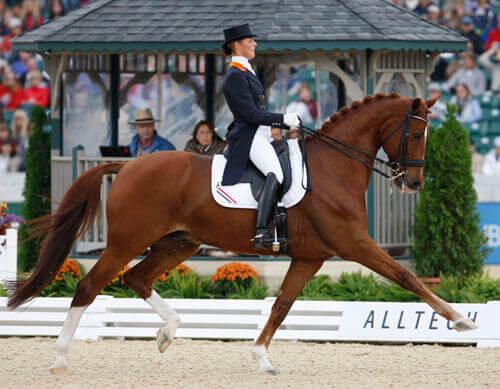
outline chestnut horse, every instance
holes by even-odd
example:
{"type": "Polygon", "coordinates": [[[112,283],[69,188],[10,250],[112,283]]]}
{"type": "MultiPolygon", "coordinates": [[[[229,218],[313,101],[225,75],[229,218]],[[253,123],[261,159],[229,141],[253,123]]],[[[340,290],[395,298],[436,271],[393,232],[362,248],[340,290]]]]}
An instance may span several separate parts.
{"type": "MultiPolygon", "coordinates": [[[[9,307],[14,308],[36,295],[52,280],[68,254],[75,240],[92,222],[100,203],[100,188],[103,174],[118,173],[107,200],[108,244],[97,263],[79,283],[64,325],[56,343],[56,357],[50,371],[58,373],[67,369],[66,353],[82,314],[100,292],[131,259],[151,248],[146,258],[126,272],[125,283],[147,301],[166,323],[157,333],[157,342],[161,353],[171,344],[179,323],[179,316],[152,288],[152,283],[167,270],[172,269],[195,253],[202,242],[227,250],[243,253],[256,253],[250,240],[254,233],[255,211],[224,208],[215,203],[210,191],[211,158],[184,152],[162,152],[143,157],[127,163],[102,164],[82,174],[70,187],[56,212],[35,223],[39,231],[46,234],[35,269],[28,279],[10,283],[9,307]]],[[[292,260],[267,322],[251,349],[260,370],[271,373],[275,371],[268,358],[267,351],[273,336],[306,283],[320,268],[324,261],[334,256],[360,263],[419,296],[439,314],[453,322],[455,330],[473,329],[476,325],[434,294],[413,274],[392,258],[371,239],[368,233],[365,197],[377,151],[381,146],[394,163],[393,182],[398,189],[408,192],[420,189],[423,184],[423,160],[425,152],[428,110],[436,100],[407,99],[396,94],[386,95],[378,94],[341,110],[324,123],[318,133],[353,147],[358,161],[329,147],[316,136],[307,137],[306,143],[312,191],[308,192],[300,203],[288,211],[289,246],[292,260]]],[[[258,253],[273,255],[271,249],[258,253]]]]}

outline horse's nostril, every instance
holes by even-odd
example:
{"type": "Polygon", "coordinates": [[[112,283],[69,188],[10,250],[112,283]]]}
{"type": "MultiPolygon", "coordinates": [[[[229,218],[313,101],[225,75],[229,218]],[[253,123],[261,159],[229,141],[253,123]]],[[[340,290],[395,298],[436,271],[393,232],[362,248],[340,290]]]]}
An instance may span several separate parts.
{"type": "Polygon", "coordinates": [[[413,184],[413,188],[417,190],[419,190],[421,188],[421,184],[418,182],[414,182],[413,184]]]}

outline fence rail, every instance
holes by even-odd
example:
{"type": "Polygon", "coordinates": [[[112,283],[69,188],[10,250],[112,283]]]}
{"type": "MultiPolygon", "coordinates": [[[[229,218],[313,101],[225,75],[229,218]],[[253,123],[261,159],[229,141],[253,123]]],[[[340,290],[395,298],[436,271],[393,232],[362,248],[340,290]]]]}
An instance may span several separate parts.
{"type": "MultiPolygon", "coordinates": [[[[490,302],[486,304],[452,304],[457,311],[468,316],[479,325],[479,329],[460,333],[450,329],[450,324],[440,317],[428,306],[422,303],[351,302],[327,301],[296,301],[274,338],[292,340],[402,342],[460,343],[475,344],[479,347],[500,347],[500,336],[497,330],[497,320],[500,315],[500,302],[490,302]]],[[[265,324],[276,298],[261,300],[168,299],[164,300],[179,313],[181,323],[176,337],[208,339],[255,339],[265,324]]],[[[84,313],[75,335],[75,339],[130,338],[154,338],[158,329],[165,324],[144,300],[126,298],[122,299],[99,295],[84,313]]],[[[14,311],[8,311],[6,307],[7,298],[0,298],[0,336],[58,336],[71,303],[71,298],[37,298],[14,311]]]]}
{"type": "MultiPolygon", "coordinates": [[[[374,235],[375,241],[385,248],[405,248],[409,246],[411,235],[411,228],[413,224],[417,195],[402,194],[392,189],[389,182],[384,178],[375,174],[374,179],[374,224],[375,228],[374,235]]],[[[73,158],[56,156],[52,156],[52,210],[56,209],[64,194],[71,184],[75,174],[77,176],[102,163],[120,161],[129,162],[132,158],[121,158],[86,156],[82,150],[78,150],[73,158]],[[72,169],[76,165],[76,170],[72,169]]],[[[108,193],[115,175],[103,177],[103,184],[101,188],[101,197],[102,201],[99,213],[89,231],[76,242],[76,251],[82,253],[104,248],[106,244],[107,232],[107,222],[105,212],[108,193]]],[[[377,162],[377,167],[388,172],[388,168],[377,162]]]]}

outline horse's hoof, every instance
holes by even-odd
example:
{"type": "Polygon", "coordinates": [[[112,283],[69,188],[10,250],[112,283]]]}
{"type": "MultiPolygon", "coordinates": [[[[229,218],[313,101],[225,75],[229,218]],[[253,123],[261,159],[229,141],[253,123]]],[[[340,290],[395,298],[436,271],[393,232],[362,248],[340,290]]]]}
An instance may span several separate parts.
{"type": "Polygon", "coordinates": [[[260,346],[256,346],[252,347],[252,353],[253,357],[257,362],[259,366],[259,372],[268,374],[272,375],[276,375],[280,372],[272,366],[268,358],[266,348],[262,345],[260,346]]]}
{"type": "Polygon", "coordinates": [[[477,329],[479,327],[472,320],[468,318],[463,317],[453,322],[453,327],[456,331],[461,332],[477,329]]]}
{"type": "Polygon", "coordinates": [[[54,363],[49,369],[50,373],[54,375],[59,375],[64,374],[69,372],[69,368],[67,363],[64,358],[58,357],[56,357],[56,359],[54,363]]]}
{"type": "Polygon", "coordinates": [[[180,323],[179,319],[161,328],[157,332],[157,342],[158,348],[161,353],[165,352],[172,342],[175,337],[175,333],[180,323]]]}

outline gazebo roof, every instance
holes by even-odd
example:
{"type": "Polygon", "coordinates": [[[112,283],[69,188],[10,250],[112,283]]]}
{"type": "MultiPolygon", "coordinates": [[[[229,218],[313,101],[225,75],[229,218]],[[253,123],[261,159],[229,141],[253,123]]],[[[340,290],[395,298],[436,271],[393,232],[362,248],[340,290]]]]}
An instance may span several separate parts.
{"type": "Polygon", "coordinates": [[[238,24],[249,23],[258,37],[258,51],[263,52],[331,50],[411,50],[452,51],[465,50],[467,41],[461,35],[424,19],[385,0],[157,0],[97,0],[88,6],[44,25],[13,40],[16,49],[25,50],[63,52],[105,52],[114,53],[131,51],[198,52],[219,52],[223,37],[222,29],[238,24]]]}

